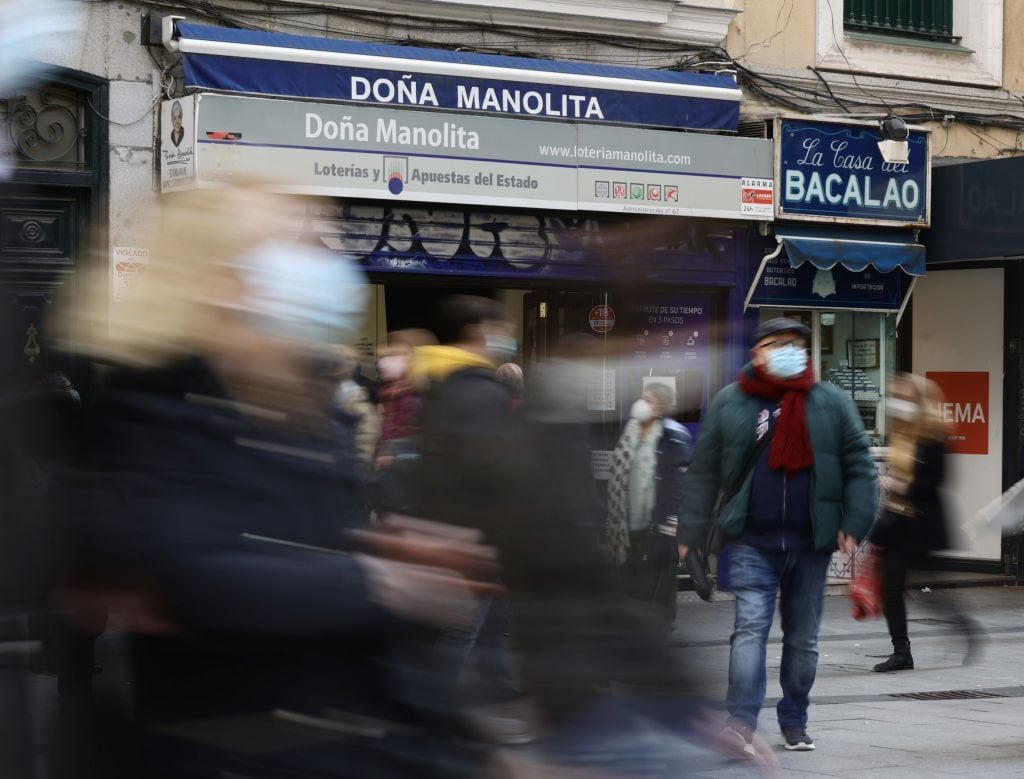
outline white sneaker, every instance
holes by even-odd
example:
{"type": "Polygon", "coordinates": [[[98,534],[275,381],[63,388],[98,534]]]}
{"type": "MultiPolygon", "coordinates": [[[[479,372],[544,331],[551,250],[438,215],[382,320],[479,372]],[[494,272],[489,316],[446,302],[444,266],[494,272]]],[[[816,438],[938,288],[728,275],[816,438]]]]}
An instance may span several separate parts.
{"type": "Polygon", "coordinates": [[[813,741],[807,733],[805,727],[789,727],[782,730],[785,741],[785,749],[792,751],[811,751],[815,749],[815,745],[813,741]]]}
{"type": "Polygon", "coordinates": [[[723,734],[726,740],[732,742],[738,751],[738,756],[743,756],[749,758],[755,758],[757,755],[753,742],[753,731],[749,731],[741,726],[728,725],[723,729],[723,734]]]}

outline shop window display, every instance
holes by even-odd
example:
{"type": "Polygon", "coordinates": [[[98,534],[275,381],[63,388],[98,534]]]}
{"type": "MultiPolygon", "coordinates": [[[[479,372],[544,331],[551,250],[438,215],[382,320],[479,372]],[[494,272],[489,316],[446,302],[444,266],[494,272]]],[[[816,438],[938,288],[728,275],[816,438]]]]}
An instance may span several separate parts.
{"type": "Polygon", "coordinates": [[[776,316],[785,316],[802,322],[812,330],[811,354],[819,379],[837,387],[849,396],[857,406],[873,446],[882,446],[885,440],[885,388],[896,371],[895,315],[869,312],[788,310],[761,308],[761,321],[776,316]]]}

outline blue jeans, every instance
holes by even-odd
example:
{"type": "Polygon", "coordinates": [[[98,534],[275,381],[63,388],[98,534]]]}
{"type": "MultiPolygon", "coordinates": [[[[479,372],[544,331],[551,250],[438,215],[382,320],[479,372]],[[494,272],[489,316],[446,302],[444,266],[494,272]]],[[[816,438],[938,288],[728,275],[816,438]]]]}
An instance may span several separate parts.
{"type": "Polygon", "coordinates": [[[766,551],[745,544],[733,544],[729,551],[729,580],[736,599],[735,622],[731,643],[727,705],[731,722],[756,730],[758,715],[766,696],[766,648],[778,594],[783,633],[783,644],[780,678],[783,696],[777,707],[778,722],[782,728],[806,726],[810,691],[815,680],[818,655],[817,643],[830,553],[807,551],[794,552],[766,551]]]}

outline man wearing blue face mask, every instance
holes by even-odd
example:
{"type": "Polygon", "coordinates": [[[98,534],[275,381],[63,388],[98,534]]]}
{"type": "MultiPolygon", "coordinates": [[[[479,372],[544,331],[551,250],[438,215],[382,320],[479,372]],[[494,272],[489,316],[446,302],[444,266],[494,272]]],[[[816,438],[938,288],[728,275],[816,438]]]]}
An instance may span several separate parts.
{"type": "Polygon", "coordinates": [[[757,328],[751,360],[734,383],[717,394],[706,417],[684,485],[678,532],[681,557],[702,543],[719,497],[718,529],[727,543],[719,559],[720,583],[735,594],[736,611],[730,654],[727,732],[750,757],[756,757],[753,736],[766,692],[766,646],[778,595],[783,630],[783,645],[780,677],[783,695],[776,712],[787,750],[804,751],[815,749],[806,729],[810,691],[816,675],[818,637],[829,558],[837,546],[851,554],[874,520],[877,497],[876,473],[861,420],[853,402],[833,386],[816,382],[807,354],[810,330],[798,321],[776,317],[757,328]]]}

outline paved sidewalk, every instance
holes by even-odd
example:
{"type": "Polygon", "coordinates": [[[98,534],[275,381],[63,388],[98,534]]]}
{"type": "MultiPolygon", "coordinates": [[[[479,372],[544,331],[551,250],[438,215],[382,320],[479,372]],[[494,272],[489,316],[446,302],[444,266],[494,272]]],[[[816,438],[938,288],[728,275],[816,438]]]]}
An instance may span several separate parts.
{"type": "MultiPolygon", "coordinates": [[[[818,746],[813,753],[791,753],[775,746],[784,776],[858,777],[907,777],[962,774],[990,777],[1024,777],[1024,587],[979,587],[914,593],[908,608],[915,670],[885,675],[870,669],[891,651],[884,620],[853,621],[846,596],[828,596],[821,634],[819,669],[809,714],[809,731],[818,746]],[[943,608],[955,602],[989,632],[980,662],[962,666],[965,643],[943,608]],[[900,697],[938,692],[962,695],[963,699],[935,700],[900,697]]],[[[713,701],[724,699],[733,608],[732,602],[693,603],[681,602],[673,644],[698,677],[708,681],[704,693],[713,701]]],[[[781,654],[781,635],[776,623],[768,647],[769,697],[760,719],[761,735],[774,745],[781,744],[773,708],[780,694],[778,671],[781,654]]],[[[740,765],[692,774],[703,777],[750,776],[740,765]]]]}

